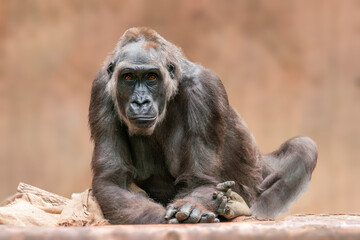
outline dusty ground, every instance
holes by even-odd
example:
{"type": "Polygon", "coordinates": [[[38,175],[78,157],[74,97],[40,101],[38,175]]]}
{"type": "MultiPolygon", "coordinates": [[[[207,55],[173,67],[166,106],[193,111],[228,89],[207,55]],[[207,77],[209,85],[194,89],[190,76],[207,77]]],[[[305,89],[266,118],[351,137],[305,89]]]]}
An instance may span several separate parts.
{"type": "Polygon", "coordinates": [[[193,225],[189,224],[179,225],[126,225],[99,227],[67,228],[63,227],[59,228],[53,227],[26,227],[0,226],[0,239],[101,239],[194,239],[198,240],[203,239],[288,239],[360,239],[360,215],[297,215],[284,218],[286,219],[275,221],[261,221],[250,218],[238,218],[234,222],[213,224],[199,224],[193,225]]]}

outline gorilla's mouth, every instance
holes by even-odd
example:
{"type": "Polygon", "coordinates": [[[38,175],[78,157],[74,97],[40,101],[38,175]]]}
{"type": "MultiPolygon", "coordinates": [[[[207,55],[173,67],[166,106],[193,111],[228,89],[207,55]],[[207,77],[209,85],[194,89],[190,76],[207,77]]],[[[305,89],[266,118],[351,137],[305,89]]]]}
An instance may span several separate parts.
{"type": "Polygon", "coordinates": [[[154,125],[155,122],[157,118],[157,116],[146,116],[142,115],[140,116],[132,116],[128,118],[130,122],[136,126],[136,127],[141,128],[149,128],[154,125]]]}

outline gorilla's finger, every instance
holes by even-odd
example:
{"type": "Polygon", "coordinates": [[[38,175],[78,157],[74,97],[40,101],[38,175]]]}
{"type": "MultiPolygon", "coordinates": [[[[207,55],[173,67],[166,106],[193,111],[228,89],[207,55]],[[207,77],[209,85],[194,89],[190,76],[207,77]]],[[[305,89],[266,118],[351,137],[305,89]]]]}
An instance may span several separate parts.
{"type": "Polygon", "coordinates": [[[210,212],[209,212],[202,214],[202,215],[199,222],[202,223],[212,223],[216,217],[214,213],[210,212]]]}
{"type": "Polygon", "coordinates": [[[166,220],[168,220],[172,218],[175,214],[177,211],[177,210],[174,205],[169,205],[166,212],[165,217],[166,220]]]}
{"type": "Polygon", "coordinates": [[[229,215],[231,210],[229,206],[225,206],[224,213],[225,216],[228,216],[229,215]]]}
{"type": "Polygon", "coordinates": [[[226,197],[230,198],[231,196],[232,191],[230,187],[226,192],[225,195],[226,197]]]}
{"type": "Polygon", "coordinates": [[[219,183],[216,187],[216,189],[219,191],[223,191],[223,192],[227,191],[227,190],[235,185],[235,182],[233,181],[225,181],[227,182],[219,183]]]}
{"type": "Polygon", "coordinates": [[[195,207],[191,212],[189,216],[184,222],[185,223],[195,223],[199,222],[200,219],[202,215],[200,209],[195,207]]]}
{"type": "Polygon", "coordinates": [[[216,197],[215,201],[216,205],[218,205],[219,206],[223,201],[224,194],[221,192],[219,192],[216,197]]]}
{"type": "Polygon", "coordinates": [[[221,221],[217,218],[215,218],[213,222],[214,223],[219,223],[221,221]]]}
{"type": "Polygon", "coordinates": [[[169,224],[179,224],[179,221],[175,218],[173,218],[169,220],[168,223],[169,224]]]}
{"type": "Polygon", "coordinates": [[[227,202],[227,198],[224,196],[222,199],[222,201],[219,206],[217,212],[221,215],[225,214],[225,210],[227,202]]]}
{"type": "Polygon", "coordinates": [[[188,203],[183,204],[178,210],[178,211],[175,216],[176,216],[176,218],[180,221],[182,221],[188,218],[190,214],[192,206],[192,204],[191,204],[187,202],[188,203]]]}

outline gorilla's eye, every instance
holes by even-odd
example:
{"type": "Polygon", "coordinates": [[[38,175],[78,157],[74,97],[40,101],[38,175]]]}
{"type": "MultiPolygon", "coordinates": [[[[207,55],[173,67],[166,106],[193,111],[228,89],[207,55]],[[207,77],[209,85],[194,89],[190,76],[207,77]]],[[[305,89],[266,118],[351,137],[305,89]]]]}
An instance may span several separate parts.
{"type": "Polygon", "coordinates": [[[150,73],[148,76],[148,80],[152,81],[156,80],[157,77],[156,74],[150,73]]]}
{"type": "Polygon", "coordinates": [[[132,80],[132,75],[129,73],[125,74],[124,73],[123,78],[128,81],[132,80]]]}

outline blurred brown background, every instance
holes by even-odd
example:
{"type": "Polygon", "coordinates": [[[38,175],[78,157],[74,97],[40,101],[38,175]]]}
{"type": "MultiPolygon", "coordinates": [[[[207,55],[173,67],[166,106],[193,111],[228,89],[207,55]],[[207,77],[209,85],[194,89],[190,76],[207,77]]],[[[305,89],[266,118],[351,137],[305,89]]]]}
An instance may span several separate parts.
{"type": "Polygon", "coordinates": [[[261,151],[265,153],[274,150],[285,140],[296,135],[309,135],[319,144],[319,158],[309,190],[291,209],[291,213],[360,213],[360,1],[356,0],[283,0],[212,1],[208,0],[106,1],[85,0],[81,1],[0,0],[0,200],[16,191],[17,184],[22,181],[68,197],[73,192],[79,192],[90,186],[91,177],[90,162],[92,151],[87,120],[89,99],[92,80],[109,52],[126,29],[133,26],[150,26],[170,41],[182,47],[187,57],[215,71],[223,80],[231,103],[245,119],[257,140],[261,151]]]}

